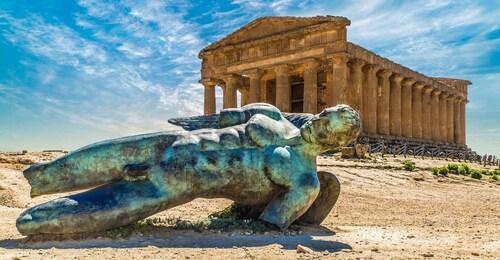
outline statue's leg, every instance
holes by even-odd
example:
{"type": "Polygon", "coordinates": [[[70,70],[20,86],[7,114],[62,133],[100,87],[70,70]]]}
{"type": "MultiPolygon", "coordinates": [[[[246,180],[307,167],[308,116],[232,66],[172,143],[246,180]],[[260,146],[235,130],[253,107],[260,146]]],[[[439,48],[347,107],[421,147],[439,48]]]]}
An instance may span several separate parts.
{"type": "Polygon", "coordinates": [[[16,224],[19,231],[23,235],[46,234],[64,234],[99,231],[127,225],[166,209],[189,201],[191,199],[180,192],[159,187],[149,180],[128,181],[122,180],[82,193],[53,200],[26,210],[18,218],[16,224]]]}
{"type": "Polygon", "coordinates": [[[320,183],[320,192],[313,204],[310,207],[300,218],[296,220],[297,223],[314,224],[319,225],[328,215],[337,201],[340,193],[340,183],[333,173],[323,171],[319,171],[318,176],[320,183]]]}

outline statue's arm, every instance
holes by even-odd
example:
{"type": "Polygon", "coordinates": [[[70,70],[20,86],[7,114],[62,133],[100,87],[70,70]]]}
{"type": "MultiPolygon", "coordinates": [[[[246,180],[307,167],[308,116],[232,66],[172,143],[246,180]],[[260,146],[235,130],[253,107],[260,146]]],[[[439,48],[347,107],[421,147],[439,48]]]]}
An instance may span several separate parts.
{"type": "Polygon", "coordinates": [[[246,123],[255,115],[259,114],[264,115],[274,120],[278,121],[283,118],[280,111],[275,107],[269,104],[263,103],[255,103],[244,106],[240,108],[230,108],[221,110],[219,120],[219,127],[222,128],[246,123]]]}
{"type": "Polygon", "coordinates": [[[266,116],[261,114],[257,114],[252,117],[247,123],[245,129],[246,134],[258,145],[262,147],[269,146],[284,145],[286,138],[292,130],[288,129],[285,124],[281,121],[277,121],[266,116]]]}
{"type": "Polygon", "coordinates": [[[287,229],[292,223],[306,212],[318,196],[320,189],[320,185],[316,172],[312,173],[307,173],[301,174],[289,184],[288,189],[285,189],[270,202],[261,214],[259,218],[270,223],[277,225],[282,230],[287,229]]]}

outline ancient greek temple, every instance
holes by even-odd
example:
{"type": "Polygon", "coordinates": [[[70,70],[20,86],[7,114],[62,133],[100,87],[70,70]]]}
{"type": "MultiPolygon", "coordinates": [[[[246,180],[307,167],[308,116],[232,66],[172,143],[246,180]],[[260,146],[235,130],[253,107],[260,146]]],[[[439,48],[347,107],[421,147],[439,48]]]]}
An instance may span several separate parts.
{"type": "Polygon", "coordinates": [[[363,121],[363,136],[384,140],[392,139],[445,145],[457,147],[465,147],[465,107],[467,103],[467,87],[473,83],[459,79],[429,77],[380,56],[362,47],[347,41],[347,27],[351,22],[345,17],[321,16],[308,18],[296,17],[263,17],[255,20],[222,39],[203,49],[198,55],[202,59],[201,82],[205,87],[204,106],[205,114],[217,113],[215,88],[220,87],[223,91],[223,108],[237,107],[239,91],[241,99],[240,105],[257,102],[266,102],[277,106],[281,111],[317,113],[326,107],[330,107],[340,103],[348,104],[360,113],[363,121]]]}

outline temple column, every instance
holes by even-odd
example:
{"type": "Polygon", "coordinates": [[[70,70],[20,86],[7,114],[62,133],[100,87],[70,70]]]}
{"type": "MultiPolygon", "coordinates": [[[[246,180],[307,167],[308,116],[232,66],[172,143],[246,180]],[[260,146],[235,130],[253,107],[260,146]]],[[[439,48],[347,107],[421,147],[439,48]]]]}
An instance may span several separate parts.
{"type": "Polygon", "coordinates": [[[401,81],[403,80],[403,76],[400,74],[393,74],[390,78],[390,103],[389,107],[390,113],[390,134],[394,136],[402,136],[401,127],[401,81]]]}
{"type": "Polygon", "coordinates": [[[456,144],[460,144],[460,120],[461,122],[460,115],[461,117],[460,108],[460,102],[461,102],[460,98],[456,98],[453,103],[454,117],[454,131],[453,142],[456,144]]]}
{"type": "Polygon", "coordinates": [[[460,102],[460,120],[461,118],[460,125],[460,144],[462,145],[466,145],[466,104],[469,102],[466,100],[462,100],[464,101],[460,102]]]}
{"type": "Polygon", "coordinates": [[[412,86],[415,81],[411,78],[405,78],[402,82],[402,103],[401,112],[402,136],[412,138],[412,86]]]}
{"type": "Polygon", "coordinates": [[[374,64],[370,64],[363,67],[364,78],[363,83],[363,112],[362,123],[363,131],[370,133],[377,133],[377,91],[378,79],[376,73],[378,70],[378,66],[374,64]]]}
{"type": "Polygon", "coordinates": [[[362,68],[364,65],[364,61],[360,59],[352,59],[347,63],[350,69],[349,78],[349,85],[347,93],[348,104],[361,115],[362,111],[363,99],[362,100],[363,91],[362,93],[363,75],[362,68]]]}
{"type": "Polygon", "coordinates": [[[377,107],[377,134],[388,135],[390,134],[390,115],[389,110],[390,110],[389,106],[390,96],[390,86],[389,77],[392,73],[390,70],[384,69],[377,72],[378,80],[377,107]]]}
{"type": "Polygon", "coordinates": [[[255,69],[255,70],[248,71],[247,74],[249,78],[250,83],[249,88],[248,102],[251,103],[255,103],[260,102],[261,98],[261,79],[263,74],[262,70],[255,69]]]}
{"type": "Polygon", "coordinates": [[[347,85],[348,75],[349,71],[348,70],[347,63],[349,59],[344,55],[332,55],[332,56],[327,57],[331,59],[333,71],[332,69],[332,89],[333,93],[332,97],[333,99],[332,101],[333,105],[342,104],[347,104],[347,85]]]}
{"type": "Polygon", "coordinates": [[[432,92],[431,107],[431,114],[432,124],[430,125],[431,129],[432,140],[438,142],[440,141],[440,133],[439,135],[440,129],[440,111],[439,100],[439,96],[442,92],[438,90],[433,90],[432,92]]]}
{"type": "Polygon", "coordinates": [[[453,104],[456,98],[455,96],[451,95],[447,98],[447,142],[449,143],[453,143],[454,141],[454,109],[453,104]]]}
{"type": "Polygon", "coordinates": [[[249,100],[249,87],[241,87],[240,86],[239,91],[241,95],[241,101],[240,105],[243,106],[244,106],[250,103],[249,100]]]}
{"type": "Polygon", "coordinates": [[[412,94],[412,137],[418,139],[422,139],[422,88],[425,86],[419,82],[418,82],[413,85],[412,94]]]}
{"type": "Polygon", "coordinates": [[[289,72],[290,68],[286,65],[282,65],[275,68],[274,70],[276,74],[276,107],[282,112],[291,112],[291,89],[289,72]]]}
{"type": "Polygon", "coordinates": [[[304,76],[303,111],[305,113],[309,113],[316,114],[318,105],[317,96],[318,91],[317,86],[317,68],[318,64],[316,60],[309,60],[304,63],[304,69],[303,78],[304,76]]]}
{"type": "Polygon", "coordinates": [[[237,84],[239,80],[236,75],[230,75],[223,78],[224,83],[225,87],[223,89],[223,108],[236,108],[237,106],[237,84]]]}
{"type": "Polygon", "coordinates": [[[431,114],[431,93],[433,90],[430,86],[426,86],[423,90],[422,103],[422,139],[427,140],[432,140],[432,136],[431,131],[432,127],[431,114]]]}
{"type": "Polygon", "coordinates": [[[446,100],[449,94],[444,92],[440,94],[439,105],[439,116],[440,134],[439,132],[441,142],[447,142],[447,122],[448,124],[447,115],[447,102],[446,100]]]}
{"type": "Polygon", "coordinates": [[[204,80],[200,80],[200,82],[204,87],[204,114],[206,115],[215,114],[216,112],[216,100],[215,89],[216,83],[214,82],[204,80]]]}

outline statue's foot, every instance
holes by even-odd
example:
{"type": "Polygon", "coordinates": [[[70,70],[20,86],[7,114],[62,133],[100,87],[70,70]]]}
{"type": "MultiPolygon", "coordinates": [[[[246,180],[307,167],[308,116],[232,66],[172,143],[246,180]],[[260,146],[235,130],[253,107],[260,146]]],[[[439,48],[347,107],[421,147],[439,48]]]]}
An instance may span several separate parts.
{"type": "Polygon", "coordinates": [[[318,178],[320,182],[320,191],[315,201],[310,207],[300,218],[295,221],[296,223],[313,224],[319,225],[328,215],[337,201],[340,193],[340,184],[338,180],[335,175],[329,172],[320,171],[316,174],[318,174],[318,178]]]}
{"type": "Polygon", "coordinates": [[[37,206],[28,209],[20,215],[16,222],[16,226],[20,233],[24,235],[47,234],[66,234],[99,231],[127,225],[161,211],[174,204],[165,194],[173,194],[160,189],[149,180],[140,180],[135,182],[124,181],[120,181],[113,183],[82,193],[53,200],[37,206]]]}

